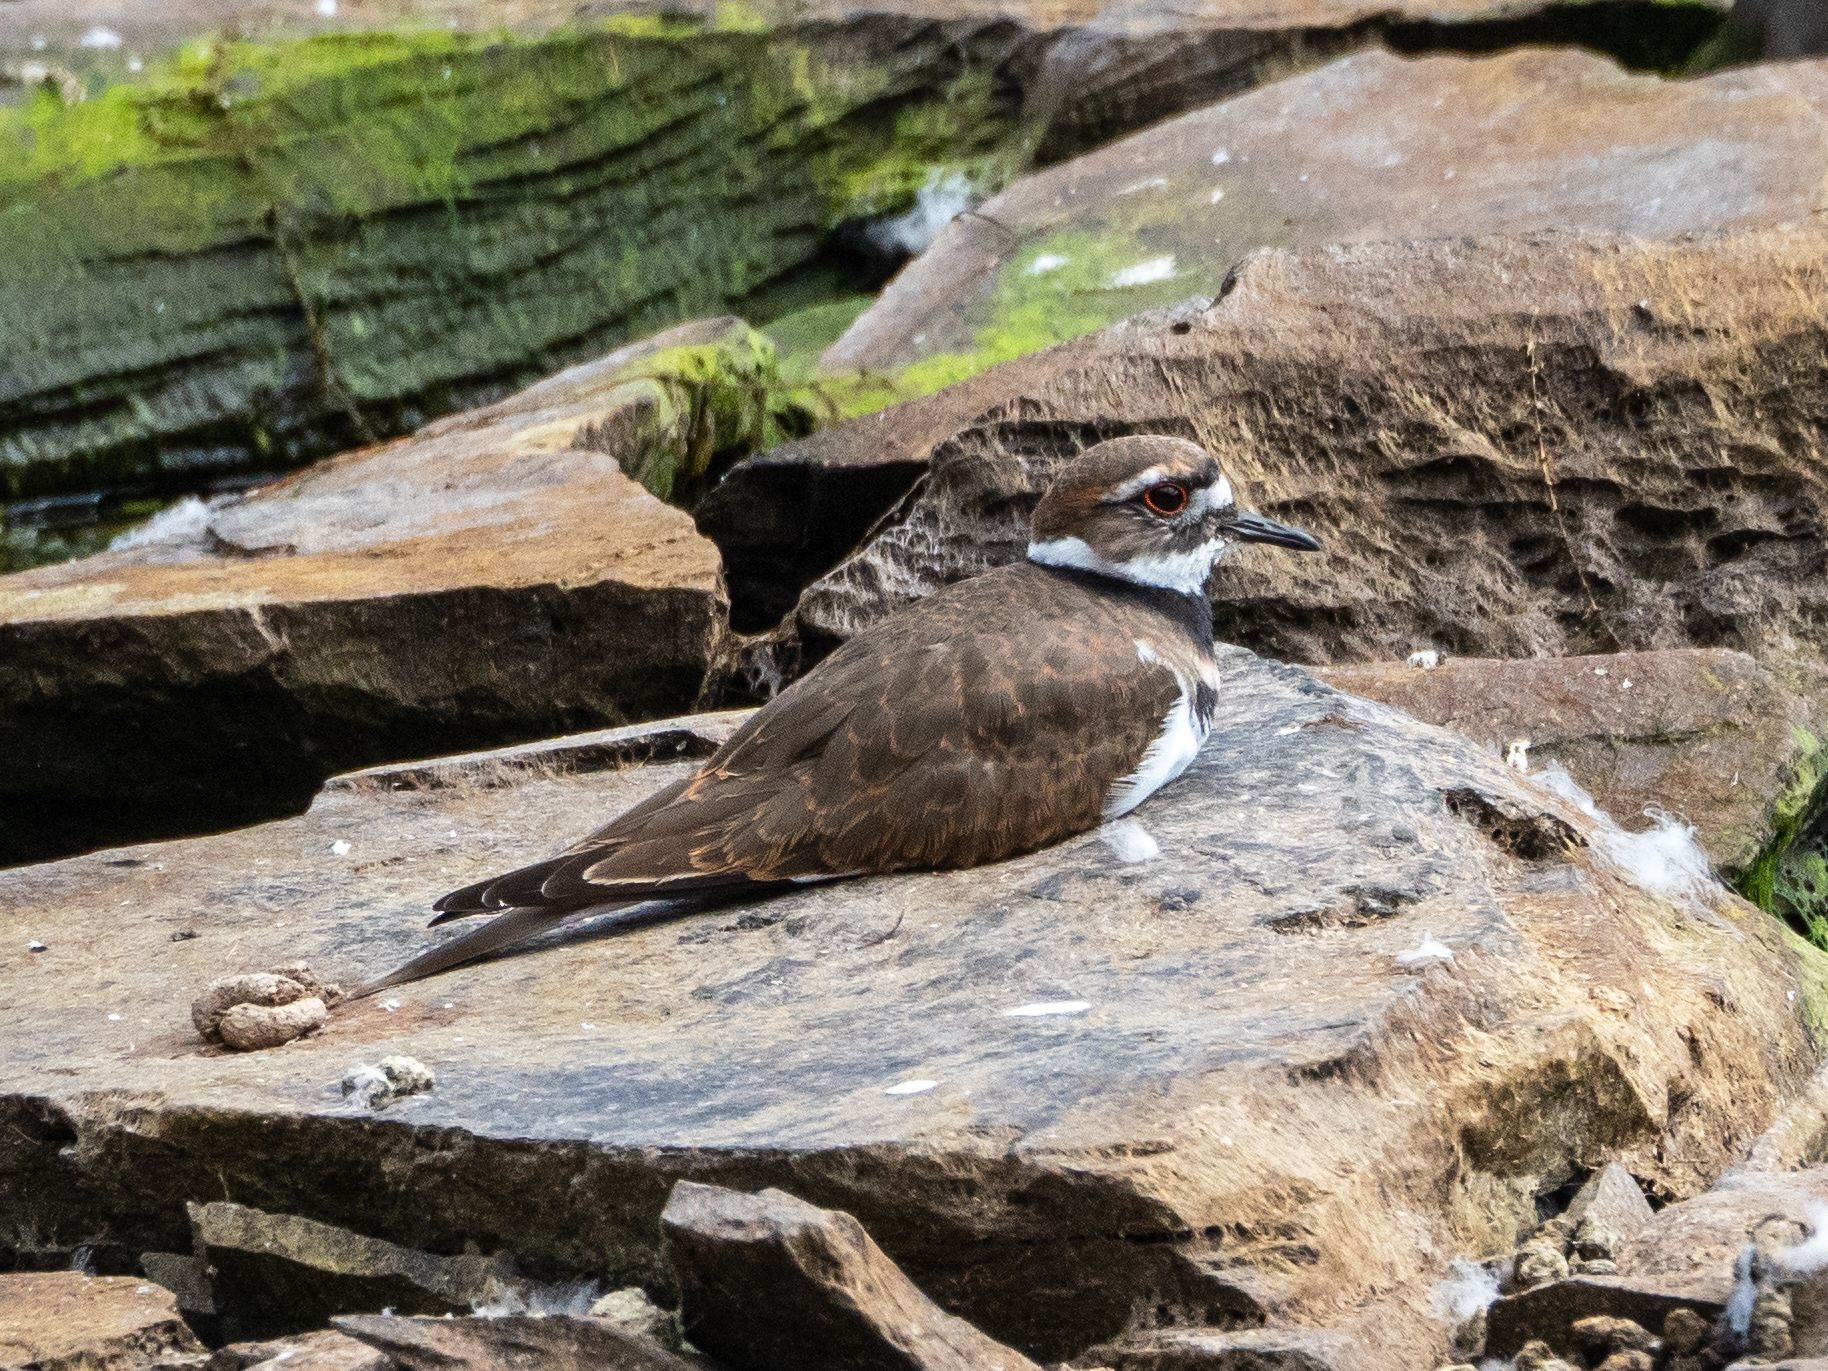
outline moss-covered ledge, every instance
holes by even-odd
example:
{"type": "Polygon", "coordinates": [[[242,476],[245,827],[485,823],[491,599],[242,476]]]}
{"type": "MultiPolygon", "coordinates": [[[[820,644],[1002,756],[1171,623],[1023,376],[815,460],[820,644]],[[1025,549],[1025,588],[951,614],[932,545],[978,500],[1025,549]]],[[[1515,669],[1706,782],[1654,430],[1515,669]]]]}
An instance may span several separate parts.
{"type": "Polygon", "coordinates": [[[1007,74],[1023,30],[1007,21],[938,22],[881,16],[771,28],[732,9],[699,23],[627,15],[535,36],[436,32],[328,35],[280,43],[196,43],[75,105],[47,84],[0,116],[0,499],[111,486],[195,483],[200,472],[272,468],[395,431],[689,316],[737,307],[763,318],[795,303],[789,281],[828,247],[833,228],[858,217],[895,212],[939,167],[992,181],[1014,146],[1018,96],[1007,74]]]}

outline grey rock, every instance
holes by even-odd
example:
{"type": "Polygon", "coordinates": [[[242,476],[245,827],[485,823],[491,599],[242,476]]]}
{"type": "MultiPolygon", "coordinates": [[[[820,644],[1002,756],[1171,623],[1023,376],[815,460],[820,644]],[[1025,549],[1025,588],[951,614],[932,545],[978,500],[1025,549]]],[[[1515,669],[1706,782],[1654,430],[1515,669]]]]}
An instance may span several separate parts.
{"type": "Polygon", "coordinates": [[[440,1318],[357,1315],[336,1318],[335,1330],[383,1352],[392,1364],[409,1371],[498,1371],[514,1367],[536,1367],[541,1371],[702,1371],[699,1367],[641,1337],[601,1320],[562,1315],[440,1318]]]}
{"type": "Polygon", "coordinates": [[[216,1307],[240,1337],[268,1337],[320,1329],[334,1314],[391,1308],[403,1313],[460,1313],[525,1288],[502,1260],[476,1255],[443,1256],[412,1249],[301,1216],[269,1213],[226,1201],[190,1205],[197,1252],[213,1267],[216,1307]]]}
{"type": "Polygon", "coordinates": [[[1499,1298],[1488,1310],[1487,1354],[1499,1357],[1517,1355],[1526,1344],[1538,1341],[1558,1355],[1572,1355],[1581,1345],[1573,1329],[1584,1321],[1599,1318],[1631,1322],[1643,1328],[1660,1328],[1675,1309],[1689,1309],[1709,1324],[1719,1318],[1731,1290],[1730,1272],[1719,1281],[1699,1282],[1644,1276],[1576,1276],[1499,1298]]]}
{"type": "Polygon", "coordinates": [[[1327,1330],[1270,1327],[1228,1331],[1205,1329],[1167,1329],[1132,1336],[1091,1350],[1080,1361],[1085,1364],[1107,1365],[1115,1371],[1350,1371],[1356,1364],[1352,1348],[1327,1330]]]}
{"type": "Polygon", "coordinates": [[[751,1195],[682,1180],[675,1188],[662,1215],[663,1255],[681,1290],[681,1329],[688,1342],[736,1365],[766,1371],[1037,1371],[1037,1364],[935,1306],[881,1251],[852,1216],[815,1207],[778,1190],[751,1195]]]}
{"type": "Polygon", "coordinates": [[[1573,1245],[1583,1260],[1610,1260],[1624,1241],[1634,1236],[1653,1219],[1653,1212],[1641,1189],[1630,1173],[1616,1163],[1608,1163],[1589,1180],[1576,1195],[1565,1215],[1570,1224],[1573,1245]]]}
{"type": "Polygon", "coordinates": [[[394,1363],[382,1352],[342,1333],[320,1328],[290,1337],[257,1342],[233,1343],[219,1348],[209,1357],[205,1371],[374,1371],[393,1371],[394,1363]]]}
{"type": "MultiPolygon", "coordinates": [[[[0,1260],[58,1261],[99,1233],[107,1264],[190,1246],[185,1201],[241,1201],[426,1253],[505,1252],[539,1278],[662,1288],[658,1218],[675,1181],[780,1189],[852,1215],[934,1303],[1037,1361],[1063,1360],[1146,1325],[1324,1327],[1340,1338],[1349,1371],[1410,1371],[1441,1354],[1445,1330],[1425,1311],[1440,1260],[1468,1231],[1520,1232],[1579,1157],[1609,1155],[1672,1197],[1702,1191],[1806,1084],[1816,1061],[1802,1019],[1820,962],[1762,914],[1720,892],[1690,908],[1644,893],[1593,849],[1593,822],[1468,741],[1236,650],[1226,650],[1214,734],[1191,769],[1132,816],[1159,844],[1157,860],[1123,864],[1096,833],[996,867],[841,883],[668,920],[657,907],[587,922],[515,955],[334,1011],[325,1031],[271,1054],[200,1052],[187,1007],[228,958],[256,967],[303,959],[341,982],[400,963],[431,940],[418,913],[446,889],[548,851],[683,774],[688,761],[623,759],[566,741],[369,774],[325,790],[310,814],[270,826],[7,872],[6,897],[57,913],[63,930],[50,952],[0,958],[0,1260]],[[351,1108],[335,1085],[349,1064],[399,1052],[437,1066],[438,1088],[377,1114],[351,1108]],[[1396,960],[1427,934],[1454,956],[1416,969],[1396,960]],[[1083,1013],[1010,1017],[1009,1009],[1083,1000],[1083,1013]],[[352,833],[367,857],[358,871],[329,849],[352,833]],[[1505,1178],[1443,1193],[1447,1174],[1505,1178]]],[[[707,736],[727,719],[657,725],[656,739],[707,736]]]]}

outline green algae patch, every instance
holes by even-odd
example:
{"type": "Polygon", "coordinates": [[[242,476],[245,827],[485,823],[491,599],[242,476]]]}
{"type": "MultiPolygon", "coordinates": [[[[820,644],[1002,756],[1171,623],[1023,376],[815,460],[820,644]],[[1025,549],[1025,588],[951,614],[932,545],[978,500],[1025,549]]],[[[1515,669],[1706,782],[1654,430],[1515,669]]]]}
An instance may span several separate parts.
{"type": "Polygon", "coordinates": [[[818,264],[840,224],[905,209],[936,168],[964,165],[984,179],[1010,174],[1021,159],[1008,33],[893,19],[771,28],[742,6],[724,6],[708,22],[626,15],[544,34],[340,33],[278,43],[200,42],[150,64],[142,77],[70,106],[49,89],[0,114],[0,499],[138,484],[173,490],[225,471],[279,467],[394,433],[693,316],[746,310],[818,264]]]}
{"type": "Polygon", "coordinates": [[[624,471],[661,499],[690,507],[723,469],[753,451],[808,432],[816,421],[782,384],[774,343],[752,328],[736,322],[714,341],[659,349],[628,364],[627,379],[610,394],[613,408],[642,416],[637,426],[618,436],[613,446],[624,471]]]}
{"type": "Polygon", "coordinates": [[[1772,806],[1772,837],[1735,882],[1741,894],[1764,910],[1783,919],[1818,947],[1828,949],[1828,747],[1810,731],[1796,729],[1797,760],[1772,806]]]}

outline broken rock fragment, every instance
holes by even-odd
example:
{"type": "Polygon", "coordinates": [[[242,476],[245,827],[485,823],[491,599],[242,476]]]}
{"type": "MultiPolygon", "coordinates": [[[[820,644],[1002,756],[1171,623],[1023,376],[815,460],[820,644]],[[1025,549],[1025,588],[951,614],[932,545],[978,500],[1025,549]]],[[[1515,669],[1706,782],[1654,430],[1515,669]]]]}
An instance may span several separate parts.
{"type": "Polygon", "coordinates": [[[712,1355],[758,1371],[1039,1371],[1034,1363],[933,1304],[874,1243],[858,1221],[848,1214],[822,1209],[775,1189],[751,1195],[681,1180],[662,1215],[663,1252],[681,1288],[683,1335],[712,1355]]]}
{"type": "Polygon", "coordinates": [[[697,1371],[694,1364],[623,1328],[593,1318],[568,1315],[436,1318],[360,1315],[336,1319],[336,1329],[377,1349],[406,1371],[499,1371],[503,1368],[524,1367],[547,1371],[697,1371]]]}

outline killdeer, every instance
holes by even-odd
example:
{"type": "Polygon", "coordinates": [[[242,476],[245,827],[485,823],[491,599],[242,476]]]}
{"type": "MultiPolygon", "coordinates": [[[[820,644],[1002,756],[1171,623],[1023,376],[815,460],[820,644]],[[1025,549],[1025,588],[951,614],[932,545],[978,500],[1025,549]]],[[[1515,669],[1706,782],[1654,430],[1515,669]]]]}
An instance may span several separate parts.
{"type": "Polygon", "coordinates": [[[1189,766],[1209,730],[1219,688],[1205,581],[1227,547],[1246,541],[1317,551],[1313,536],[1235,507],[1231,486],[1210,454],[1186,440],[1146,435],[1100,442],[1064,467],[1033,511],[1027,559],[950,586],[855,637],[747,720],[696,772],[669,785],[555,857],[462,888],[437,901],[435,924],[475,914],[496,914],[489,923],[442,944],[358,991],[360,995],[434,974],[528,937],[578,912],[657,899],[702,899],[869,874],[981,865],[1036,850],[1128,813],[1189,766]]]}

